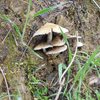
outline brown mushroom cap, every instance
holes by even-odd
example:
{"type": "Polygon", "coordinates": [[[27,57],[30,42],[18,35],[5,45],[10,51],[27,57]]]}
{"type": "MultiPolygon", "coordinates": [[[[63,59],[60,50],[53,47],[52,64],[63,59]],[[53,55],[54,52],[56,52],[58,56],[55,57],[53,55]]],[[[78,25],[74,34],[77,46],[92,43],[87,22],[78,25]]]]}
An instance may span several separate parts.
{"type": "Polygon", "coordinates": [[[33,37],[40,35],[50,34],[51,32],[52,31],[57,33],[61,33],[61,30],[63,31],[64,33],[68,32],[68,29],[62,27],[53,23],[47,23],[38,30],[34,33],[33,37]],[[60,31],[60,27],[61,29],[60,31]]]}
{"type": "Polygon", "coordinates": [[[41,43],[36,46],[35,46],[34,50],[39,50],[49,48],[54,46],[50,45],[52,44],[44,43],[45,42],[41,43]]]}
{"type": "Polygon", "coordinates": [[[46,52],[47,55],[52,54],[57,54],[65,51],[66,49],[67,51],[67,47],[68,46],[64,45],[59,47],[54,47],[50,49],[50,50],[46,52]]]}

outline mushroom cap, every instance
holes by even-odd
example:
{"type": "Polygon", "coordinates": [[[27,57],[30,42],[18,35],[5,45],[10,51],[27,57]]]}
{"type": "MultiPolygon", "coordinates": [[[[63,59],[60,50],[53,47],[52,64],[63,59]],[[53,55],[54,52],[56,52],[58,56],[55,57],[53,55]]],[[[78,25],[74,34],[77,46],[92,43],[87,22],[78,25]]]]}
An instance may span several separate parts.
{"type": "Polygon", "coordinates": [[[83,43],[81,42],[77,42],[77,47],[82,47],[83,45],[83,43]]]}
{"type": "Polygon", "coordinates": [[[67,51],[67,47],[68,46],[64,45],[59,47],[54,47],[50,49],[50,50],[46,52],[47,55],[52,54],[57,54],[65,51],[66,49],[67,51]]]}
{"type": "Polygon", "coordinates": [[[60,31],[62,30],[64,33],[69,32],[68,29],[62,27],[53,23],[47,23],[38,30],[34,33],[33,37],[40,35],[50,34],[52,31],[58,33],[62,32],[60,31]],[[61,30],[60,29],[61,27],[61,30]]]}
{"type": "Polygon", "coordinates": [[[45,42],[41,43],[34,47],[34,50],[39,50],[49,48],[54,46],[50,45],[52,44],[44,43],[45,42]]]}
{"type": "Polygon", "coordinates": [[[59,36],[56,36],[52,41],[52,43],[51,41],[52,46],[63,46],[65,43],[62,38],[61,40],[59,36]]]}

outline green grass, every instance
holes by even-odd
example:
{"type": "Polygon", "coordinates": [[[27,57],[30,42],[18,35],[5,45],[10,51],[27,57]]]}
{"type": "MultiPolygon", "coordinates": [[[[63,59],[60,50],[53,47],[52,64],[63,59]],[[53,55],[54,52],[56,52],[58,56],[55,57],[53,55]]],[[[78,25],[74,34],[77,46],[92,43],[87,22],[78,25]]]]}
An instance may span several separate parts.
{"type": "Polygon", "coordinates": [[[89,57],[89,59],[86,61],[86,63],[84,64],[84,66],[81,67],[81,69],[78,71],[77,75],[75,76],[75,82],[78,81],[79,79],[84,80],[84,79],[86,76],[88,72],[91,68],[94,67],[95,65],[97,65],[97,62],[99,62],[99,61],[97,61],[98,59],[95,59],[96,55],[99,53],[100,49],[99,47],[97,50],[94,51],[91,56],[89,57]],[[91,63],[92,65],[90,65],[91,63]],[[96,62],[95,61],[96,61],[96,62]]]}
{"type": "MultiPolygon", "coordinates": [[[[100,74],[100,70],[97,69],[98,63],[97,65],[97,61],[99,63],[98,57],[97,59],[96,56],[100,51],[100,48],[98,48],[89,56],[88,60],[83,64],[85,65],[81,65],[80,60],[79,61],[77,56],[76,59],[78,59],[74,61],[77,61],[77,70],[78,70],[76,74],[76,76],[75,74],[72,82],[71,87],[68,91],[66,89],[64,92],[64,96],[66,96],[68,100],[74,100],[72,99],[79,100],[94,100],[96,99],[92,96],[91,91],[92,93],[90,86],[89,88],[87,81],[88,83],[87,79],[88,81],[88,75],[91,71],[95,69],[95,74],[96,72],[99,78],[100,74]],[[85,90],[86,91],[82,93],[83,88],[85,90]],[[81,95],[84,94],[84,96],[81,95]],[[95,62],[96,60],[96,64],[95,62]]],[[[70,78],[68,77],[72,76],[73,73],[71,73],[71,69],[73,69],[74,66],[71,67],[70,72],[68,72],[68,76],[65,77],[67,77],[66,81],[67,80],[66,84],[68,84],[68,81],[70,81],[70,78]]],[[[94,92],[98,99],[99,100],[100,96],[99,97],[99,92],[96,90],[94,90],[94,92]]],[[[80,55],[76,55],[79,56],[80,58],[80,55]]]]}
{"type": "Polygon", "coordinates": [[[65,42],[68,48],[68,52],[69,62],[70,63],[72,59],[72,53],[68,40],[68,38],[65,34],[61,29],[60,27],[61,32],[61,36],[62,35],[65,42]]]}
{"type": "MultiPolygon", "coordinates": [[[[84,80],[86,81],[88,80],[88,76],[89,72],[92,72],[90,71],[95,70],[95,73],[96,71],[98,77],[100,77],[100,70],[97,69],[98,66],[100,66],[100,58],[95,56],[99,55],[97,54],[100,53],[100,47],[99,47],[90,55],[89,55],[85,52],[80,52],[83,54],[81,57],[80,53],[77,52],[76,58],[75,61],[77,65],[77,71],[76,76],[75,74],[73,80],[72,78],[72,83],[70,88],[67,92],[68,84],[70,84],[70,78],[73,74],[72,71],[74,67],[74,65],[70,67],[70,68],[67,72],[66,80],[65,85],[64,87],[66,88],[63,90],[63,95],[66,96],[67,99],[70,100],[94,100],[96,99],[92,96],[91,92],[92,92],[89,86],[87,86],[87,81],[85,84],[84,80]],[[85,93],[82,93],[82,88],[84,88],[85,86],[85,93]],[[85,58],[85,63],[81,63],[83,60],[84,62],[83,58],[85,58]],[[81,95],[84,94],[84,96],[81,95]]],[[[61,29],[61,34],[62,34],[65,41],[69,49],[68,48],[69,52],[69,58],[70,56],[69,60],[70,62],[68,63],[70,63],[72,59],[72,55],[73,55],[70,49],[69,44],[67,38],[63,32],[62,31],[61,29]]],[[[60,78],[62,74],[64,69],[68,67],[62,64],[59,64],[58,69],[58,73],[60,78]]],[[[96,96],[97,95],[98,100],[99,100],[100,96],[99,98],[98,91],[96,95],[96,92],[98,90],[94,90],[95,94],[96,96]]]]}

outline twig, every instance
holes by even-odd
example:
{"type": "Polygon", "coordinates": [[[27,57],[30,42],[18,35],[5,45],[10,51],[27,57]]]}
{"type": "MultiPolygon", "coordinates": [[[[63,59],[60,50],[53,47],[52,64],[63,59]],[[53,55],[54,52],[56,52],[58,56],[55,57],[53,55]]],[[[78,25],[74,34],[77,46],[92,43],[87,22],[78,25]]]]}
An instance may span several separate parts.
{"type": "Polygon", "coordinates": [[[5,41],[12,29],[10,29],[7,34],[4,38],[2,42],[3,44],[5,41]]]}
{"type": "Polygon", "coordinates": [[[4,79],[6,86],[9,99],[10,100],[11,100],[10,94],[7,81],[3,71],[1,67],[0,66],[0,70],[4,79]]]}
{"type": "Polygon", "coordinates": [[[92,0],[99,9],[100,9],[100,7],[95,0],[92,0]]]}
{"type": "Polygon", "coordinates": [[[56,94],[55,100],[58,100],[59,98],[59,96],[63,87],[65,81],[65,77],[64,77],[60,85],[57,95],[56,94]]]}
{"type": "Polygon", "coordinates": [[[16,45],[18,48],[18,43],[16,38],[14,34],[12,34],[16,45]]]}

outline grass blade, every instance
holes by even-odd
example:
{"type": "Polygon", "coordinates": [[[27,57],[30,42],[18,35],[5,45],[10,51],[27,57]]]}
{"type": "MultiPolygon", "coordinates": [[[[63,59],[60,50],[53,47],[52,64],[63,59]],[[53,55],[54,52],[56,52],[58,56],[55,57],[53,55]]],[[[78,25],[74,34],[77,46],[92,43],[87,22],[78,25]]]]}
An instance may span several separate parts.
{"type": "Polygon", "coordinates": [[[61,63],[58,65],[58,70],[59,80],[61,78],[63,71],[63,69],[67,69],[66,68],[65,64],[61,63]]]}
{"type": "Polygon", "coordinates": [[[89,71],[92,66],[93,68],[92,64],[90,67],[90,63],[91,65],[93,61],[94,61],[95,57],[100,50],[99,49],[99,48],[95,50],[87,61],[81,69],[80,69],[75,77],[75,82],[78,81],[79,81],[80,77],[83,81],[85,77],[86,76],[88,71],[89,71]]]}
{"type": "Polygon", "coordinates": [[[33,18],[38,17],[38,16],[49,12],[50,11],[52,11],[59,7],[63,6],[65,3],[66,2],[62,3],[61,3],[55,6],[50,7],[46,8],[43,9],[39,11],[35,14],[34,13],[33,18]]]}
{"type": "Polygon", "coordinates": [[[18,26],[12,21],[11,21],[9,17],[5,15],[0,15],[0,18],[4,20],[5,21],[6,21],[11,24],[14,29],[18,34],[21,39],[21,33],[18,26]]]}
{"type": "Polygon", "coordinates": [[[71,62],[72,58],[72,53],[68,42],[68,38],[62,30],[60,27],[61,32],[61,36],[62,35],[64,40],[68,47],[68,49],[69,53],[68,51],[69,57],[68,55],[69,59],[69,64],[71,62]]]}

